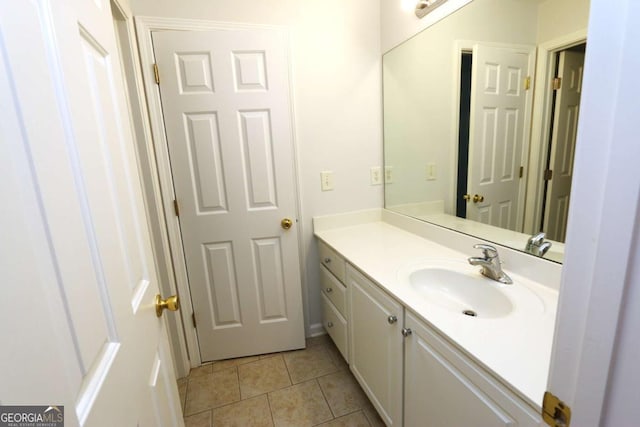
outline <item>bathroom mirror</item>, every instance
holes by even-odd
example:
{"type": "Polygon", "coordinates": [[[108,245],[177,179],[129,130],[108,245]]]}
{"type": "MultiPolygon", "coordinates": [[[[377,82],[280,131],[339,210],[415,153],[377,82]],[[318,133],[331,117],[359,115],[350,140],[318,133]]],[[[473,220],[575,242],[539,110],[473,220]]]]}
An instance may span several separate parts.
{"type": "Polygon", "coordinates": [[[526,252],[562,263],[578,119],[589,5],[588,0],[474,0],[383,55],[385,208],[516,249],[526,252]],[[544,231],[551,247],[541,251],[540,241],[529,244],[531,236],[544,231]]]}

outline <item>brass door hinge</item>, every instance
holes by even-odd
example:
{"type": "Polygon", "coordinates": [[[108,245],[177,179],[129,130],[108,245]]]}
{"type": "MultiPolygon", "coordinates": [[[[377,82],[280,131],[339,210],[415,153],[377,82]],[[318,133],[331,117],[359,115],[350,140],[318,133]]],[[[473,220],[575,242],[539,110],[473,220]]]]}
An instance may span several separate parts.
{"type": "Polygon", "coordinates": [[[158,66],[155,62],[153,65],[154,76],[156,84],[160,85],[160,81],[159,70],[158,66]]]}
{"type": "Polygon", "coordinates": [[[193,327],[195,328],[197,327],[196,320],[195,312],[193,312],[192,315],[192,319],[193,327]]]}
{"type": "Polygon", "coordinates": [[[524,174],[524,166],[520,166],[519,173],[519,178],[522,178],[524,174]]]}
{"type": "Polygon", "coordinates": [[[175,215],[178,217],[180,217],[179,205],[177,200],[174,200],[173,202],[175,215]]]}
{"type": "Polygon", "coordinates": [[[558,77],[555,77],[553,81],[553,90],[559,90],[561,87],[562,82],[562,78],[558,77]]]}
{"type": "Polygon", "coordinates": [[[545,181],[549,181],[551,180],[553,175],[553,171],[548,169],[544,171],[544,179],[545,181]]]}
{"type": "Polygon", "coordinates": [[[542,410],[542,415],[544,422],[550,426],[557,427],[569,427],[571,418],[571,408],[568,406],[557,397],[547,391],[544,395],[542,410]]]}
{"type": "Polygon", "coordinates": [[[529,90],[531,86],[531,77],[529,76],[524,79],[524,88],[525,90],[529,90]]]}

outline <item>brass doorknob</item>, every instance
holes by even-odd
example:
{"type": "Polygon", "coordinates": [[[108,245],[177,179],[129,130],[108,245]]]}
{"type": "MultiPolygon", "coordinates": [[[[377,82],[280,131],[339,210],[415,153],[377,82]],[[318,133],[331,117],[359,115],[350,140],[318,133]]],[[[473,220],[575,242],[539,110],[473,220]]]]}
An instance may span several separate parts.
{"type": "Polygon", "coordinates": [[[179,300],[179,296],[175,295],[163,300],[160,294],[158,294],[155,299],[156,313],[157,317],[161,317],[164,309],[168,309],[170,311],[177,311],[180,307],[179,300]]]}
{"type": "Polygon", "coordinates": [[[473,197],[473,201],[474,203],[483,202],[484,200],[484,196],[483,196],[476,194],[473,197]]]}
{"type": "Polygon", "coordinates": [[[471,195],[469,194],[465,194],[461,197],[465,200],[468,201],[471,199],[471,195]]]}
{"type": "Polygon", "coordinates": [[[291,228],[293,224],[292,220],[288,218],[284,218],[281,222],[281,227],[286,230],[290,229],[291,228]]]}

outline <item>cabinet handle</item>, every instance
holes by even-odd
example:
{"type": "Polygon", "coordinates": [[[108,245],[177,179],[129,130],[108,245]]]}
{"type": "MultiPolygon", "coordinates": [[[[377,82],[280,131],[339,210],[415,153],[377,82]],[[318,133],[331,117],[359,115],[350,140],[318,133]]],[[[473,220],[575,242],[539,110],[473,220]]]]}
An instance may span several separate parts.
{"type": "Polygon", "coordinates": [[[329,264],[331,262],[331,258],[327,257],[325,258],[324,259],[324,263],[329,264]]]}
{"type": "Polygon", "coordinates": [[[330,320],[328,323],[327,321],[327,326],[328,328],[332,328],[333,326],[333,324],[330,320]]]}
{"type": "Polygon", "coordinates": [[[411,335],[412,334],[412,330],[409,328],[403,328],[401,332],[404,337],[407,337],[411,335]]]}
{"type": "Polygon", "coordinates": [[[330,293],[334,290],[330,287],[329,287],[325,289],[326,294],[327,293],[330,293]]]}
{"type": "Polygon", "coordinates": [[[395,315],[389,315],[387,319],[387,320],[389,324],[392,324],[396,323],[398,319],[397,318],[395,315]]]}

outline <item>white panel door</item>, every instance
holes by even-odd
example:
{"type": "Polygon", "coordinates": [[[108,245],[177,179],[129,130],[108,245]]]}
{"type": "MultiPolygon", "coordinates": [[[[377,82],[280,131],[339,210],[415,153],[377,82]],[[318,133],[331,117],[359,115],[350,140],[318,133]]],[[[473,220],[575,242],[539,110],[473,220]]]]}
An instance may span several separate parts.
{"type": "Polygon", "coordinates": [[[208,361],[304,347],[304,326],[302,308],[297,229],[295,222],[296,210],[286,40],[282,32],[275,30],[219,30],[202,32],[153,32],[154,51],[160,75],[160,92],[176,197],[180,207],[180,225],[189,281],[197,324],[197,333],[202,361],[208,361]],[[283,218],[292,218],[294,226],[287,230],[280,227],[283,218]]]}
{"type": "Polygon", "coordinates": [[[563,51],[559,55],[559,62],[558,75],[561,79],[561,87],[556,92],[555,110],[550,153],[550,168],[553,172],[547,188],[543,231],[546,230],[547,238],[558,241],[565,241],[569,202],[573,172],[573,166],[578,123],[582,80],[584,64],[584,52],[563,51]]]}
{"type": "Polygon", "coordinates": [[[526,166],[526,149],[528,145],[531,103],[532,97],[529,91],[525,90],[525,79],[530,76],[530,70],[532,66],[533,50],[502,47],[495,47],[478,44],[474,46],[473,53],[469,158],[468,193],[472,196],[478,195],[485,198],[481,202],[468,201],[467,218],[484,223],[512,230],[522,230],[524,202],[524,180],[520,178],[520,166],[526,166]]]}
{"type": "Polygon", "coordinates": [[[183,423],[164,324],[155,314],[154,298],[158,290],[126,107],[109,1],[64,1],[60,2],[0,1],[0,97],[3,101],[0,195],[7,203],[1,211],[0,273],[4,293],[0,309],[0,326],[5,349],[0,354],[0,364],[3,368],[0,392],[1,404],[65,405],[65,425],[116,426],[175,426],[183,423]]]}

